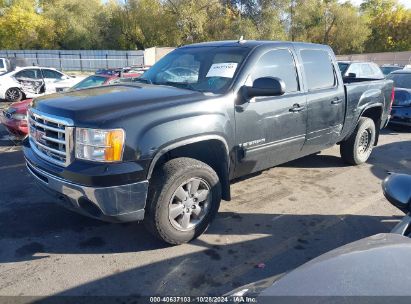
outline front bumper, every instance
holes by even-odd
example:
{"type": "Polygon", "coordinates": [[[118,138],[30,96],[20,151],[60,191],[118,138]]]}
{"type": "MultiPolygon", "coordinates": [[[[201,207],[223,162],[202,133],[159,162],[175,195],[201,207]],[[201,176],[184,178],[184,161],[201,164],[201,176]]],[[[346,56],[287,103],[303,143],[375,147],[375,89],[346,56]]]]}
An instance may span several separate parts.
{"type": "Polygon", "coordinates": [[[87,216],[111,222],[120,222],[139,221],[144,219],[144,210],[146,202],[148,187],[148,181],[143,181],[135,183],[108,187],[97,187],[85,186],[73,183],[50,174],[44,171],[32,164],[26,158],[26,163],[28,170],[37,181],[42,188],[57,198],[57,201],[67,208],[87,216]]]}

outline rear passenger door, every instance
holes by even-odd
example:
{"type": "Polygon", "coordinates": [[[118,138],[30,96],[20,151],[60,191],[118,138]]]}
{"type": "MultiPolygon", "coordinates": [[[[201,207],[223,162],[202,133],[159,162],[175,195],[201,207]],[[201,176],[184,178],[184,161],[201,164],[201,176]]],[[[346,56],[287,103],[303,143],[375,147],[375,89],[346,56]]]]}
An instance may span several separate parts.
{"type": "Polygon", "coordinates": [[[247,78],[246,85],[251,87],[255,79],[266,77],[278,77],[284,81],[286,94],[279,96],[255,97],[240,107],[236,107],[236,140],[243,153],[243,157],[236,167],[236,177],[265,169],[298,157],[305,140],[307,111],[306,106],[306,98],[301,88],[293,53],[288,48],[268,50],[260,56],[247,78]]]}
{"type": "Polygon", "coordinates": [[[307,95],[307,105],[308,109],[307,116],[307,135],[303,150],[305,154],[317,152],[334,144],[341,133],[343,125],[345,112],[345,96],[343,84],[339,84],[337,74],[338,70],[333,61],[330,53],[324,49],[301,49],[300,53],[303,70],[307,95]]]}

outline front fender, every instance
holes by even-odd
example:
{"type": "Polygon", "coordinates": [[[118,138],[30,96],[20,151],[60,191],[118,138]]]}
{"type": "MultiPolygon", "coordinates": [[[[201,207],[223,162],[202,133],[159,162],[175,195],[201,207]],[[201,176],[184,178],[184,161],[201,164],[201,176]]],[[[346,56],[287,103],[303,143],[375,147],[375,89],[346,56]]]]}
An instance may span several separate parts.
{"type": "Polygon", "coordinates": [[[147,179],[150,179],[156,164],[159,159],[166,153],[174,149],[191,144],[196,143],[202,142],[210,140],[218,140],[223,145],[225,149],[225,153],[224,157],[227,164],[227,170],[230,166],[229,149],[228,144],[226,139],[222,136],[217,134],[209,134],[207,135],[201,135],[195,136],[177,141],[173,143],[165,145],[155,153],[149,167],[147,175],[147,179]]]}

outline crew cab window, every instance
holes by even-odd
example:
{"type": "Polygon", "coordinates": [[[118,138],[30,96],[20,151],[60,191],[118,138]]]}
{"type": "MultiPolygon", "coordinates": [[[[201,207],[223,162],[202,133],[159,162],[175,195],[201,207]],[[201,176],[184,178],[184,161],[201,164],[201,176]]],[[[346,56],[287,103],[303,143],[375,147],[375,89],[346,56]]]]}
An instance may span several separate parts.
{"type": "Polygon", "coordinates": [[[47,69],[43,69],[43,74],[44,78],[51,79],[57,79],[61,80],[63,76],[64,75],[56,71],[47,69]]]}
{"type": "Polygon", "coordinates": [[[17,78],[25,78],[36,79],[40,79],[42,78],[40,74],[40,70],[38,69],[26,69],[16,73],[15,76],[17,78]]]}
{"type": "Polygon", "coordinates": [[[319,50],[302,50],[301,52],[302,62],[304,67],[305,75],[308,87],[308,90],[312,90],[330,88],[336,84],[336,80],[333,65],[329,54],[327,51],[319,50]]]}
{"type": "Polygon", "coordinates": [[[285,84],[285,92],[294,92],[299,91],[298,77],[294,60],[292,55],[289,50],[283,49],[278,49],[269,51],[263,55],[261,57],[255,66],[253,73],[251,75],[251,80],[253,81],[259,78],[264,77],[277,77],[283,80],[285,84]]]}

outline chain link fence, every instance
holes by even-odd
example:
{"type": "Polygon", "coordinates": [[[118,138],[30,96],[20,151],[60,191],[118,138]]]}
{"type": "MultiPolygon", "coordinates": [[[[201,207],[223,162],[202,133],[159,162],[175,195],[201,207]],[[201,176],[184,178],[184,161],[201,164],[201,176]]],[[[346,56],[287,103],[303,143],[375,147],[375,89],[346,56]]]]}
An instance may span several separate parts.
{"type": "Polygon", "coordinates": [[[124,67],[129,66],[144,66],[144,51],[124,51],[102,50],[72,50],[68,51],[58,50],[0,50],[0,57],[11,57],[24,58],[30,64],[48,67],[52,67],[64,71],[95,71],[99,69],[124,67]]]}

